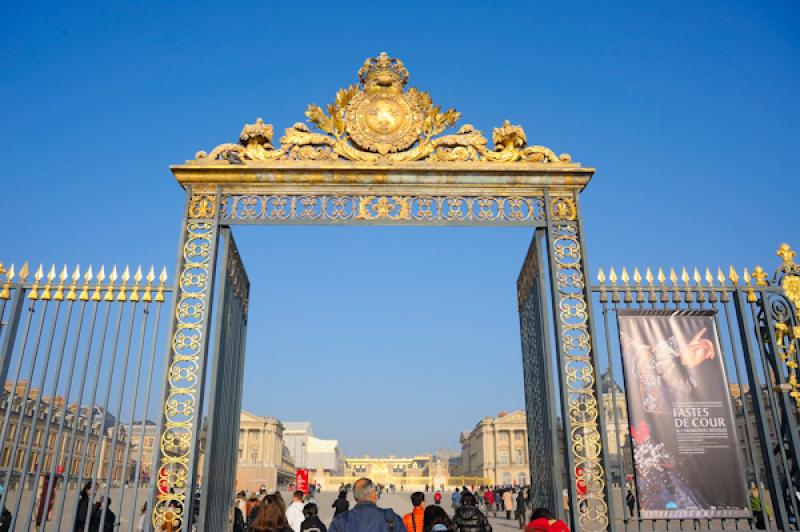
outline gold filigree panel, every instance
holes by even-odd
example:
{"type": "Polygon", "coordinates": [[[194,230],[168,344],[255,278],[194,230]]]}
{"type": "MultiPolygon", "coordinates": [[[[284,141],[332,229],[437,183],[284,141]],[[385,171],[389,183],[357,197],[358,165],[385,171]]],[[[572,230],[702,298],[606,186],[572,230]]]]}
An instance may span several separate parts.
{"type": "Polygon", "coordinates": [[[488,224],[510,224],[533,225],[545,223],[544,202],[543,197],[501,196],[423,196],[377,195],[228,195],[223,197],[221,209],[221,220],[234,223],[276,223],[299,222],[332,223],[352,223],[445,224],[449,223],[488,224]]]}
{"type": "Polygon", "coordinates": [[[163,414],[164,424],[159,443],[159,458],[156,472],[158,490],[152,513],[153,527],[159,531],[168,520],[177,529],[183,522],[185,505],[190,493],[190,461],[196,433],[198,398],[203,350],[207,337],[207,319],[211,283],[213,251],[216,236],[215,221],[198,220],[191,217],[214,215],[215,198],[212,194],[191,197],[182,256],[167,378],[167,391],[163,414]]]}
{"type": "Polygon", "coordinates": [[[583,261],[575,203],[572,197],[550,197],[550,218],[553,222],[549,234],[556,288],[554,295],[558,304],[559,335],[559,349],[563,369],[562,386],[566,386],[567,412],[570,431],[568,443],[575,467],[573,479],[578,493],[578,503],[574,509],[581,530],[605,530],[609,527],[608,506],[605,494],[605,473],[602,458],[602,441],[599,419],[598,404],[595,389],[595,376],[583,261]]]}

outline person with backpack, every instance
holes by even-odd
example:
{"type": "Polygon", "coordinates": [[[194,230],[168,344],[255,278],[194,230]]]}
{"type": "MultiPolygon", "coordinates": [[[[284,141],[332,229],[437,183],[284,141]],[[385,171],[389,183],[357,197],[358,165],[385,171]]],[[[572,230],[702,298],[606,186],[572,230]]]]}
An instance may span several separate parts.
{"type": "Polygon", "coordinates": [[[301,532],[327,532],[327,528],[319,518],[318,515],[318,508],[316,503],[307,503],[303,509],[303,514],[305,518],[300,527],[301,532]]]}
{"type": "Polygon", "coordinates": [[[424,493],[418,491],[413,493],[410,498],[413,506],[412,510],[413,511],[403,516],[404,525],[409,532],[422,532],[424,524],[424,493]]]}
{"type": "Polygon", "coordinates": [[[353,494],[356,504],[352,509],[337,516],[333,520],[329,528],[330,532],[408,532],[400,516],[390,509],[382,509],[377,506],[377,491],[376,486],[369,478],[360,478],[353,486],[353,494]]]}
{"type": "Polygon", "coordinates": [[[458,532],[491,532],[492,528],[486,517],[476,506],[476,501],[475,497],[472,493],[469,492],[461,497],[461,505],[455,512],[453,520],[455,527],[458,532]]]}

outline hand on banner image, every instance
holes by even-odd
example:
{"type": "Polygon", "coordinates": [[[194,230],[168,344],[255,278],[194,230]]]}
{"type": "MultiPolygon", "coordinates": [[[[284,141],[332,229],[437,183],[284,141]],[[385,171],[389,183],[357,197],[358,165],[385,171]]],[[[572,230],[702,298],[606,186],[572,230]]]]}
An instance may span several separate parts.
{"type": "Polygon", "coordinates": [[[713,344],[710,340],[702,337],[706,333],[707,329],[703,327],[681,351],[680,356],[682,364],[691,369],[696,368],[705,361],[715,358],[715,352],[713,344]]]}

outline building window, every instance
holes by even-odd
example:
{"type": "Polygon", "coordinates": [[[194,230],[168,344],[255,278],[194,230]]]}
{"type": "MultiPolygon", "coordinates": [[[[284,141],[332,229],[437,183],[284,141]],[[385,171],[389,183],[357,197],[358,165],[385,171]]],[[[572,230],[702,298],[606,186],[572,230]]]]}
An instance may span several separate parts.
{"type": "Polygon", "coordinates": [[[522,438],[523,434],[521,431],[517,431],[513,434],[515,434],[515,441],[520,442],[522,441],[523,437],[522,438]]]}
{"type": "Polygon", "coordinates": [[[509,462],[509,458],[508,451],[503,450],[499,452],[499,461],[498,459],[499,464],[503,465],[507,465],[509,462]]]}
{"type": "Polygon", "coordinates": [[[508,472],[507,472],[503,474],[503,484],[506,485],[510,485],[512,481],[512,477],[510,473],[508,472]]]}
{"type": "Polygon", "coordinates": [[[515,449],[514,452],[514,464],[522,464],[523,462],[523,454],[521,449],[515,449]]]}
{"type": "Polygon", "coordinates": [[[253,446],[250,450],[250,464],[254,464],[258,463],[258,448],[254,447],[253,446]]]}

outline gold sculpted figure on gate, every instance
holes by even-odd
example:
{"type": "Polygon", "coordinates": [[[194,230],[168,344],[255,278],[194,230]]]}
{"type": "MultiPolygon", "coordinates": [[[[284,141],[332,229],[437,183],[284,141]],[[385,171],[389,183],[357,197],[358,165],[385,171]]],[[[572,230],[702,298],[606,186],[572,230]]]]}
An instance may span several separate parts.
{"type": "Polygon", "coordinates": [[[243,127],[238,144],[221,144],[209,153],[201,151],[196,154],[196,162],[220,160],[235,164],[245,164],[249,161],[279,160],[329,160],[372,161],[385,163],[426,160],[431,162],[478,161],[503,163],[524,162],[570,166],[573,162],[568,154],[557,155],[544,146],[528,146],[524,129],[506,120],[502,126],[493,130],[493,148],[489,149],[487,140],[480,131],[467,123],[454,134],[438,136],[459,121],[460,113],[451,108],[445,111],[433,103],[429,94],[406,86],[410,74],[401,61],[382,52],[379,56],[367,59],[358,72],[360,84],[339,90],[333,102],[322,108],[312,103],[306,111],[307,118],[321,133],[312,132],[303,122],[286,129],[278,148],[272,146],[273,126],[260,119],[243,127]]]}

